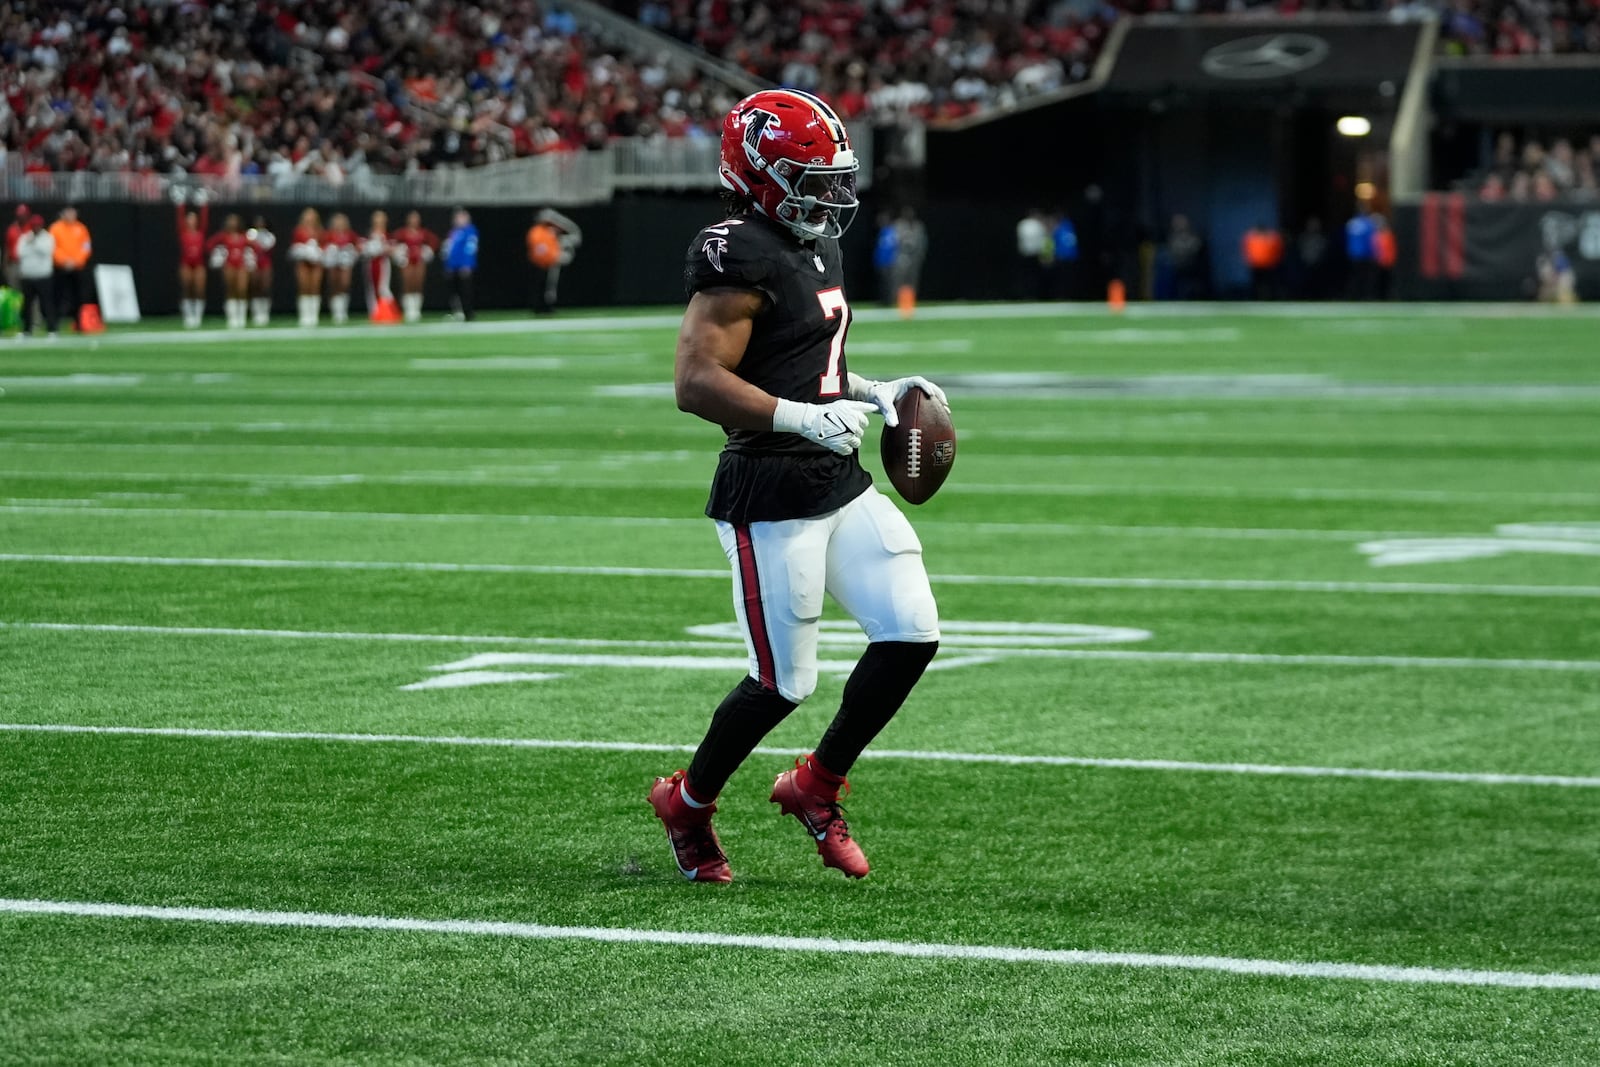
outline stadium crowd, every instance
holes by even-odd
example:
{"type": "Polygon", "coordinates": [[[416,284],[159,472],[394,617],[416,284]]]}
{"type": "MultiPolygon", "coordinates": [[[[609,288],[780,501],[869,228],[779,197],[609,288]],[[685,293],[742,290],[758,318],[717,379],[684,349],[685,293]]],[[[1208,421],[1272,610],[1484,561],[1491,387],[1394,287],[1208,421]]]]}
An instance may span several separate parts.
{"type": "MultiPolygon", "coordinates": [[[[712,137],[735,92],[670,64],[660,49],[649,55],[601,41],[557,1],[482,0],[470,5],[441,0],[86,0],[0,4],[0,144],[12,169],[283,177],[311,174],[339,183],[363,172],[394,173],[603,146],[611,137],[712,137]]],[[[1600,52],[1600,3],[1590,0],[1267,0],[811,0],[612,0],[612,8],[766,80],[821,92],[847,117],[950,119],[1009,104],[1087,78],[1114,21],[1124,13],[1381,11],[1402,19],[1427,9],[1440,12],[1446,51],[1495,54],[1600,52]]]]}
{"type": "Polygon", "coordinates": [[[603,145],[611,136],[713,134],[735,94],[670,72],[661,59],[602,44],[558,6],[523,0],[483,0],[471,6],[441,0],[342,2],[335,0],[271,0],[201,3],[44,0],[0,6],[0,137],[11,165],[34,171],[177,172],[214,176],[315,174],[338,184],[361,170],[393,173],[603,145]]]}
{"type": "Polygon", "coordinates": [[[1555,137],[1548,144],[1532,137],[1520,142],[1515,134],[1504,130],[1496,137],[1491,164],[1462,184],[1486,201],[1543,202],[1569,195],[1585,199],[1600,199],[1600,133],[1591,134],[1586,143],[1566,137],[1555,137]]]}

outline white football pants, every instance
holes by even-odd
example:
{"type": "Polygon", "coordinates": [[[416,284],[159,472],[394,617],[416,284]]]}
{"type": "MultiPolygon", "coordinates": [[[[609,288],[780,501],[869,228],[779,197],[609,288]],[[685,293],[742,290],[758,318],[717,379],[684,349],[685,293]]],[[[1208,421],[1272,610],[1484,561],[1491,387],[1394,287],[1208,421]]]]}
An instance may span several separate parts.
{"type": "Polygon", "coordinates": [[[715,525],[732,568],[734,608],[746,638],[750,677],[798,704],[815,690],[818,674],[818,632],[825,591],[862,627],[869,641],[933,642],[940,639],[937,608],[923,563],[921,544],[908,520],[888,498],[871,488],[840,509],[815,517],[736,526],[719,520],[715,525]]]}

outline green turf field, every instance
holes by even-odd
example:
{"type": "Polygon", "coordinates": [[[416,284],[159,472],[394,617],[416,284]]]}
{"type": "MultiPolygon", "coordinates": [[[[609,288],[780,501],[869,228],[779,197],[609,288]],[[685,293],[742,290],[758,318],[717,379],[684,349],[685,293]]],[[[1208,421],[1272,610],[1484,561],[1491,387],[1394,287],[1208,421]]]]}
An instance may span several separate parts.
{"type": "Polygon", "coordinates": [[[722,552],[701,510],[720,432],[673,408],[671,314],[369,331],[127,336],[0,349],[0,1063],[1408,1064],[1600,1063],[1600,317],[1329,307],[1306,313],[1007,315],[1008,309],[927,308],[911,323],[864,314],[850,331],[850,368],[877,378],[920,372],[947,387],[962,439],[954,476],[937,498],[913,512],[947,629],[937,668],[855,771],[848,812],[875,870],[860,884],[823,869],[801,830],[765,801],[772,777],[821,735],[860,643],[831,604],[821,687],[731,782],[718,823],[737,881],[726,887],[685,884],[644,799],[651,777],[679,768],[743,663],[722,552]]]}

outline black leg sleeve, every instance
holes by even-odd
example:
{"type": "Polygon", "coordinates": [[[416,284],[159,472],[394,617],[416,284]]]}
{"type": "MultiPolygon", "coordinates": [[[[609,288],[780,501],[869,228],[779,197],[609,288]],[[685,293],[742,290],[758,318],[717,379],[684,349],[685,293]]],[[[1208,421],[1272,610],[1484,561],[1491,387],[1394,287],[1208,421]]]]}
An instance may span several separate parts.
{"type": "Polygon", "coordinates": [[[693,792],[709,800],[720,792],[732,774],[751,752],[796,706],[776,691],[763,688],[756,680],[746,677],[732,690],[715,711],[711,724],[688,769],[688,779],[693,792]]]}
{"type": "Polygon", "coordinates": [[[815,751],[816,760],[835,775],[846,775],[862,752],[895,715],[933,658],[938,648],[937,642],[877,642],[870,644],[847,681],[840,709],[815,751]]]}

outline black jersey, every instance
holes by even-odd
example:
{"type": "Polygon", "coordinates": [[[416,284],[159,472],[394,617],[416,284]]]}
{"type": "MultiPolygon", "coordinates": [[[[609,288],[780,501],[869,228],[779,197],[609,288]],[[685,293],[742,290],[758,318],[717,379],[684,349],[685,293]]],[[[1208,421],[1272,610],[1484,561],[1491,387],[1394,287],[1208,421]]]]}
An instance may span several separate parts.
{"type": "MultiPolygon", "coordinates": [[[[764,310],[754,319],[751,336],[736,374],[775,397],[806,403],[826,403],[843,397],[847,372],[844,349],[851,313],[844,294],[841,255],[836,241],[821,239],[802,242],[785,229],[759,216],[747,215],[708,226],[697,234],[688,251],[685,275],[687,294],[718,288],[754,289],[766,297],[764,310]]],[[[735,524],[809,517],[837,509],[865,491],[872,482],[856,455],[842,456],[798,434],[724,428],[729,438],[717,466],[706,515],[735,524]]]]}

